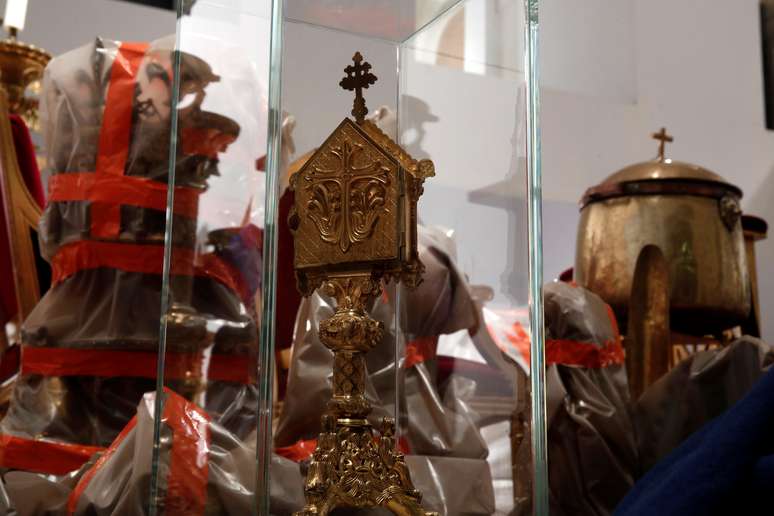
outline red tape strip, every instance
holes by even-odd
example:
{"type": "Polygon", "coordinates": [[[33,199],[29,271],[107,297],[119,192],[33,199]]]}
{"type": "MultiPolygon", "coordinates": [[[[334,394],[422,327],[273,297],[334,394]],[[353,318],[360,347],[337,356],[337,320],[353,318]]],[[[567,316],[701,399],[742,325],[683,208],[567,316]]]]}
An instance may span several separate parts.
{"type": "MultiPolygon", "coordinates": [[[[59,202],[66,201],[90,201],[106,207],[125,205],[135,206],[166,212],[168,186],[164,183],[141,177],[107,175],[88,172],[73,173],[69,172],[52,175],[49,180],[49,201],[59,202]]],[[[201,190],[185,187],[175,187],[174,213],[193,219],[198,216],[198,200],[201,190]]]]}
{"type": "Polygon", "coordinates": [[[403,367],[407,369],[419,363],[435,358],[437,351],[438,336],[432,337],[421,337],[411,341],[406,344],[405,357],[403,367]]]}
{"type": "MultiPolygon", "coordinates": [[[[163,273],[163,246],[159,245],[107,242],[84,240],[67,244],[59,248],[52,260],[52,284],[56,285],[80,271],[99,268],[111,268],[125,271],[159,275],[163,273]]],[[[208,277],[218,281],[238,294],[245,302],[249,301],[249,293],[244,282],[239,280],[241,274],[215,254],[196,255],[194,251],[186,248],[175,248],[172,253],[171,275],[179,275],[208,277]]]]}
{"type": "Polygon", "coordinates": [[[253,383],[257,380],[256,375],[257,372],[250,357],[246,355],[224,355],[216,354],[211,357],[207,376],[210,380],[227,382],[248,384],[253,383]]]}
{"type": "MultiPolygon", "coordinates": [[[[23,375],[117,377],[156,378],[156,371],[158,356],[156,352],[59,348],[24,346],[22,350],[21,371],[23,375]]],[[[250,361],[247,355],[231,355],[211,354],[207,380],[247,384],[252,383],[254,375],[250,375],[250,361]]],[[[201,376],[205,357],[200,353],[177,353],[168,351],[165,356],[165,378],[177,380],[201,376]]]]}
{"type": "Polygon", "coordinates": [[[593,368],[601,368],[625,363],[625,354],[619,339],[614,341],[610,341],[601,346],[594,343],[569,340],[558,340],[546,339],[546,364],[557,364],[593,368]]]}
{"type": "Polygon", "coordinates": [[[6,434],[0,434],[0,465],[5,468],[24,470],[39,473],[61,475],[79,469],[94,453],[105,450],[101,447],[89,446],[19,437],[6,434]]]}
{"type": "Polygon", "coordinates": [[[279,455],[295,462],[301,462],[311,457],[315,450],[317,445],[317,439],[310,439],[308,440],[300,440],[291,445],[282,447],[276,447],[274,451],[279,455]]]}
{"type": "MultiPolygon", "coordinates": [[[[136,75],[148,47],[147,43],[125,43],[121,43],[112,66],[99,140],[98,153],[96,159],[96,174],[108,174],[118,176],[123,176],[129,148],[136,75]]],[[[91,212],[91,236],[98,238],[116,238],[120,230],[120,205],[112,203],[106,204],[92,201],[91,212]]]]}
{"type": "Polygon", "coordinates": [[[173,429],[172,447],[170,453],[169,474],[167,478],[167,488],[165,504],[165,516],[187,516],[197,514],[205,514],[209,468],[210,437],[209,417],[202,409],[166,388],[163,421],[173,429]]]}

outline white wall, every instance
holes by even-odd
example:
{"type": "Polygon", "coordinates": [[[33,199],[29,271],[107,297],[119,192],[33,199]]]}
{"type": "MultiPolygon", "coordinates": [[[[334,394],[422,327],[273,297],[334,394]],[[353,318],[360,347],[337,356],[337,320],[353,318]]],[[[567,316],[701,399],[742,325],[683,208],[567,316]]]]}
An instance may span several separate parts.
{"type": "Polygon", "coordinates": [[[29,0],[26,26],[19,39],[43,48],[55,55],[83,45],[97,36],[124,41],[149,41],[174,33],[176,18],[174,12],[124,2],[108,0],[29,0]]]}

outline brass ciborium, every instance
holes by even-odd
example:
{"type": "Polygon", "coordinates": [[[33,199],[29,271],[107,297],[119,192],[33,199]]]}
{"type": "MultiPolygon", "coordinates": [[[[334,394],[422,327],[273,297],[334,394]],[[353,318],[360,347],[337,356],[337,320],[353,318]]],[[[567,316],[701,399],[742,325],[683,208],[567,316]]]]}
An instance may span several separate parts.
{"type": "Polygon", "coordinates": [[[421,507],[421,494],[414,488],[403,456],[395,447],[395,421],[386,417],[382,422],[378,441],[367,418],[372,408],[364,395],[366,374],[365,354],[380,343],[384,332],[383,324],[371,318],[368,311],[382,290],[382,282],[393,279],[413,288],[420,282],[423,268],[417,253],[417,223],[416,208],[425,178],[434,175],[434,166],[430,160],[416,161],[364,116],[368,113],[361,91],[377,80],[358,51],[340,84],[344,89],[356,91],[352,121],[346,117],[307,162],[289,181],[296,197],[289,221],[295,240],[294,263],[299,291],[306,297],[319,288],[338,302],[335,313],[318,325],[321,343],[333,351],[333,396],[322,419],[322,430],[308,470],[305,486],[306,506],[297,516],[326,515],[335,508],[364,508],[382,507],[401,515],[429,515],[421,507]]]}

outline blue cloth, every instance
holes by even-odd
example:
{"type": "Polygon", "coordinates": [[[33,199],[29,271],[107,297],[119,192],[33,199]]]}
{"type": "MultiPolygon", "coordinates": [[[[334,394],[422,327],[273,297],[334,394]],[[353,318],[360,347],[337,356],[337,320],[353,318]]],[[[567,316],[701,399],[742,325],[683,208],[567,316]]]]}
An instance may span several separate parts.
{"type": "Polygon", "coordinates": [[[731,515],[735,516],[762,515],[774,515],[774,368],[757,382],[747,396],[693,435],[641,478],[615,510],[616,516],[682,516],[731,515]]]}

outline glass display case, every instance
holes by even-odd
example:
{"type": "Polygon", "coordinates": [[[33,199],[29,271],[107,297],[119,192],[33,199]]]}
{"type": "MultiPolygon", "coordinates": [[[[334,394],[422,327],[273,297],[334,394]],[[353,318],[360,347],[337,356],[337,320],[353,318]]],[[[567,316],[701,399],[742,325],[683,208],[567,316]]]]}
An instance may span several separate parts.
{"type": "MultiPolygon", "coordinates": [[[[543,388],[541,207],[536,86],[537,5],[513,0],[289,1],[199,0],[179,3],[172,12],[111,1],[91,14],[102,20],[76,41],[60,42],[40,79],[38,127],[31,137],[45,162],[46,206],[37,227],[40,253],[52,265],[51,287],[41,278],[42,299],[25,300],[9,348],[21,349],[19,374],[2,385],[10,402],[0,424],[1,501],[21,514],[327,514],[335,509],[385,509],[397,514],[545,514],[547,505],[543,388]]],[[[39,27],[39,3],[31,2],[26,34],[47,42],[39,27]]],[[[12,220],[18,201],[3,182],[4,215],[12,220]]],[[[3,178],[15,160],[3,154],[3,178]]],[[[12,238],[27,239],[27,226],[12,238]]]]}
{"type": "Polygon", "coordinates": [[[542,402],[531,402],[530,357],[540,365],[540,335],[530,321],[540,315],[540,291],[539,184],[532,121],[536,109],[523,65],[533,40],[526,40],[525,5],[514,1],[320,2],[225,2],[200,0],[178,18],[179,63],[176,134],[170,155],[170,201],[166,227],[163,362],[166,402],[156,397],[152,500],[163,508],[188,493],[192,512],[241,513],[253,502],[260,514],[325,513],[335,508],[387,508],[397,513],[516,514],[543,513],[539,493],[543,485],[533,474],[531,409],[540,415],[542,402]],[[204,88],[187,84],[186,55],[202,58],[218,78],[204,88]],[[191,186],[200,187],[195,223],[184,220],[175,213],[191,186]],[[197,373],[179,367],[180,356],[197,355],[197,373]],[[203,147],[211,152],[204,168],[187,153],[203,147]],[[187,185],[189,161],[201,184],[187,185]],[[189,441],[176,453],[178,434],[189,441]],[[188,267],[194,274],[180,274],[175,267],[188,267]],[[176,478],[176,467],[189,472],[176,478]],[[186,449],[199,451],[185,459],[186,449]]]}

